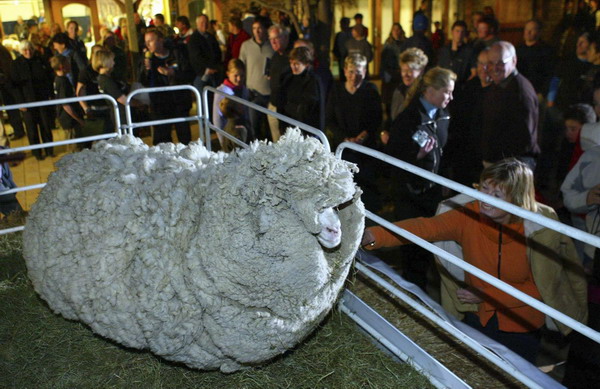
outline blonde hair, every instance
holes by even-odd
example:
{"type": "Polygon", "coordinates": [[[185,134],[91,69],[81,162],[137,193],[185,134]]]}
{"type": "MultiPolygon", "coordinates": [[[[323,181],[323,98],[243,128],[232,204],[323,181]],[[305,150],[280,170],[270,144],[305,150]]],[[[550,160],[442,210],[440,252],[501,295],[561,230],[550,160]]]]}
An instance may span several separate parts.
{"type": "Polygon", "coordinates": [[[245,67],[244,62],[240,60],[235,58],[230,60],[229,61],[227,65],[227,73],[237,71],[238,73],[245,74],[245,67]]]}
{"type": "MultiPolygon", "coordinates": [[[[520,207],[533,212],[537,212],[537,204],[535,198],[535,190],[533,173],[527,164],[515,158],[506,158],[489,166],[483,170],[480,176],[480,187],[485,181],[502,189],[506,195],[508,201],[513,204],[520,207]]],[[[511,223],[520,219],[517,216],[511,215],[511,223]]]]}
{"type": "Polygon", "coordinates": [[[457,75],[453,72],[451,70],[439,67],[434,67],[426,72],[423,76],[419,77],[408,90],[406,99],[402,105],[405,109],[415,97],[421,96],[428,87],[431,87],[437,90],[449,86],[451,81],[456,81],[457,75]]]}
{"type": "Polygon", "coordinates": [[[112,69],[114,66],[114,53],[108,50],[102,49],[94,53],[92,57],[91,64],[92,62],[92,67],[97,73],[101,68],[112,69]]]}
{"type": "Polygon", "coordinates": [[[349,66],[361,67],[366,68],[367,64],[367,60],[366,57],[360,54],[354,53],[356,54],[351,54],[346,57],[344,61],[344,68],[346,68],[349,66]]]}
{"type": "Polygon", "coordinates": [[[399,64],[405,64],[409,66],[413,70],[423,70],[427,66],[428,62],[428,58],[426,54],[421,49],[417,48],[408,48],[399,55],[399,64]]]}

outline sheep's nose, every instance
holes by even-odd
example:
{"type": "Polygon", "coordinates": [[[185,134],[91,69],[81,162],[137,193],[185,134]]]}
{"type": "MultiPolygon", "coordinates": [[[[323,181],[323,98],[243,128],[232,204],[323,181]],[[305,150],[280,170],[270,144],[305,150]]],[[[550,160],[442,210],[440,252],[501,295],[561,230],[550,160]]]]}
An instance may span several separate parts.
{"type": "Polygon", "coordinates": [[[329,232],[336,235],[340,233],[340,229],[338,228],[326,227],[327,232],[329,232]]]}

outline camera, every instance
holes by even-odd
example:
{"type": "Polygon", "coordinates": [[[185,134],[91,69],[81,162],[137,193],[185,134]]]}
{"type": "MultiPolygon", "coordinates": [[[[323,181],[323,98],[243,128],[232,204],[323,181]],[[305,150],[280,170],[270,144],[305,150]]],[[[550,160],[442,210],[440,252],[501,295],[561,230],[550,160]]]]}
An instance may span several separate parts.
{"type": "Polygon", "coordinates": [[[421,129],[412,134],[412,138],[420,147],[424,147],[426,143],[427,143],[429,139],[429,135],[425,130],[421,129]]]}

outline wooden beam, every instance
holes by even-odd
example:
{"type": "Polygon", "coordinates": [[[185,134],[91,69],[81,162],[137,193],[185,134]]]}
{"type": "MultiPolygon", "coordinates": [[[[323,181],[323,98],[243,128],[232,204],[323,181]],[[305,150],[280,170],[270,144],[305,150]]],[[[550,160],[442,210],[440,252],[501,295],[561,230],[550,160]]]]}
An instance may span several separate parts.
{"type": "Polygon", "coordinates": [[[371,0],[370,3],[371,17],[374,27],[372,30],[373,58],[373,75],[379,74],[380,59],[382,48],[382,0],[371,0]]]}
{"type": "Polygon", "coordinates": [[[445,33],[446,39],[450,38],[450,30],[449,19],[450,21],[449,12],[450,12],[449,8],[449,0],[443,0],[442,11],[442,30],[446,32],[445,33]]]}
{"type": "Polygon", "coordinates": [[[88,5],[91,11],[91,19],[93,31],[94,38],[96,42],[100,41],[100,22],[98,5],[96,0],[89,0],[88,5]]]}
{"type": "Polygon", "coordinates": [[[131,0],[125,0],[126,11],[128,35],[128,39],[129,51],[133,53],[139,53],[140,49],[138,45],[138,36],[134,21],[134,17],[133,16],[134,12],[133,1],[131,0]]]}
{"type": "Polygon", "coordinates": [[[393,0],[393,23],[399,23],[400,21],[400,14],[401,0],[393,0]]]}
{"type": "Polygon", "coordinates": [[[52,10],[52,5],[50,0],[43,0],[43,4],[45,21],[48,23],[48,27],[52,25],[54,21],[52,10]]]}

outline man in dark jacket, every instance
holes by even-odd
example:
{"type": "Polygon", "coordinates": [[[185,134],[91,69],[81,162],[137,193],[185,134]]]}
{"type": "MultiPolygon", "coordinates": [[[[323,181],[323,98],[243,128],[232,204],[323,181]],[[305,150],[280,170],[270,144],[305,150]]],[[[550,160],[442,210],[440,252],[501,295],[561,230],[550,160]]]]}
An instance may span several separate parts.
{"type": "Polygon", "coordinates": [[[405,40],[400,51],[404,51],[409,48],[414,47],[421,48],[427,56],[429,60],[429,63],[434,63],[434,54],[432,44],[425,34],[427,30],[429,23],[428,18],[422,13],[417,12],[414,16],[413,21],[413,34],[409,39],[405,40]]]}
{"type": "Polygon", "coordinates": [[[536,163],[536,158],[540,151],[537,141],[538,119],[538,100],[532,84],[516,70],[517,58],[515,48],[510,42],[500,41],[495,43],[490,47],[488,57],[488,71],[494,85],[485,95],[483,107],[482,142],[481,150],[484,165],[496,162],[507,157],[515,157],[526,163],[534,170],[536,163]]]}
{"type": "MultiPolygon", "coordinates": [[[[162,33],[155,29],[148,29],[145,34],[145,40],[147,51],[140,68],[140,82],[146,87],[162,87],[166,86],[190,84],[194,77],[194,73],[189,61],[185,47],[166,47],[162,33]]],[[[150,102],[152,120],[187,117],[192,103],[190,90],[150,93],[150,102]]],[[[171,124],[154,125],[153,144],[172,141],[171,132],[171,124]]],[[[178,141],[187,145],[191,140],[191,134],[189,122],[175,123],[178,141]]]]}
{"type": "MultiPolygon", "coordinates": [[[[216,88],[221,82],[219,71],[221,64],[221,53],[219,45],[215,37],[208,32],[209,20],[206,15],[202,14],[196,17],[197,30],[193,32],[187,45],[189,55],[191,64],[196,75],[194,79],[193,84],[201,94],[204,87],[207,86],[216,88]]],[[[212,108],[213,94],[210,92],[208,104],[212,108]]]]}
{"type": "Polygon", "coordinates": [[[76,85],[77,79],[78,81],[79,72],[85,68],[87,64],[87,58],[82,55],[81,52],[71,47],[70,39],[66,33],[57,33],[52,39],[53,48],[58,54],[68,58],[71,71],[71,75],[72,79],[70,79],[72,85],[76,85]]]}
{"type": "MultiPolygon", "coordinates": [[[[271,92],[268,109],[278,112],[277,105],[279,101],[279,93],[282,80],[291,73],[288,56],[290,51],[287,49],[289,41],[289,32],[279,25],[274,25],[269,28],[268,33],[270,43],[275,52],[271,58],[270,73],[269,77],[270,79],[271,92]]],[[[280,135],[278,119],[272,116],[268,116],[268,120],[272,138],[275,143],[279,139],[280,135]]]]}
{"type": "Polygon", "coordinates": [[[515,49],[519,60],[517,66],[519,72],[531,82],[536,92],[544,97],[548,91],[549,82],[552,75],[556,58],[553,48],[548,44],[541,40],[541,26],[539,22],[535,20],[530,20],[525,24],[524,31],[524,42],[515,49]]]}
{"type": "MultiPolygon", "coordinates": [[[[12,92],[17,103],[26,103],[49,100],[52,92],[52,84],[53,76],[52,71],[49,66],[43,58],[35,53],[32,42],[23,40],[19,45],[21,56],[12,62],[11,79],[13,87],[12,92]]],[[[35,107],[33,108],[21,108],[27,131],[29,143],[31,145],[40,143],[40,135],[43,143],[52,142],[52,133],[50,127],[48,109],[47,107],[35,107]]],[[[32,153],[36,158],[40,159],[44,158],[41,153],[41,149],[32,150],[32,153]]],[[[53,147],[45,148],[46,156],[53,156],[53,147]]]]}
{"type": "Polygon", "coordinates": [[[71,48],[79,53],[79,55],[87,61],[87,50],[85,45],[83,41],[79,39],[78,32],[79,34],[79,24],[74,20],[72,20],[67,23],[67,33],[69,40],[69,45],[71,48]]]}

